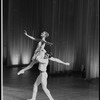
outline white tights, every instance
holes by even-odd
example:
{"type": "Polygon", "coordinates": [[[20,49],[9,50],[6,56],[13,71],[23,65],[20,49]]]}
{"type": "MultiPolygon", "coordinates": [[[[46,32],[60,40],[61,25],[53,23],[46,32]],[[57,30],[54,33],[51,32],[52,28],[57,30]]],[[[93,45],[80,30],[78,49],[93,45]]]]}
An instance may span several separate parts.
{"type": "Polygon", "coordinates": [[[43,91],[44,91],[47,96],[50,100],[54,100],[50,93],[50,92],[47,88],[47,78],[48,76],[46,72],[41,72],[37,78],[34,84],[33,91],[32,99],[26,99],[29,100],[36,100],[37,93],[38,89],[38,87],[40,84],[41,83],[43,91]]]}

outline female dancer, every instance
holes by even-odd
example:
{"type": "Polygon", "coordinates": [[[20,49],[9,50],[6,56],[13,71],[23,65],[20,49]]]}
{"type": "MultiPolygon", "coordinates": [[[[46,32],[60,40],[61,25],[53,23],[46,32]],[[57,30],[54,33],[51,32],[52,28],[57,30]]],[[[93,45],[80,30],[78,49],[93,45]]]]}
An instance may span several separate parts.
{"type": "Polygon", "coordinates": [[[52,43],[48,42],[45,40],[49,35],[50,34],[45,31],[41,33],[41,38],[43,39],[37,39],[27,34],[26,30],[24,34],[33,40],[38,41],[38,45],[34,53],[34,56],[32,57],[32,61],[27,67],[23,69],[18,72],[18,75],[25,72],[27,70],[31,68],[32,68],[33,65],[37,63],[37,60],[35,58],[40,54],[42,54],[40,52],[43,48],[44,50],[44,48],[46,44],[52,46],[50,45],[54,45],[52,43]]]}

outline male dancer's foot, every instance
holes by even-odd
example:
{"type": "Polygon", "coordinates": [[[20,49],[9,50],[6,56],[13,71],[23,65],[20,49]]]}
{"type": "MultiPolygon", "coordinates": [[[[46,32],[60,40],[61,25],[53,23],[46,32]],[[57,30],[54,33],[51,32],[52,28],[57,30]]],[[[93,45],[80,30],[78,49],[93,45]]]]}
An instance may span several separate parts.
{"type": "Polygon", "coordinates": [[[26,99],[29,100],[37,100],[35,99],[26,99]]]}
{"type": "MultiPolygon", "coordinates": [[[[37,100],[35,99],[26,99],[29,100],[37,100]]],[[[49,100],[53,100],[55,99],[51,99],[49,100]]]]}
{"type": "Polygon", "coordinates": [[[53,100],[55,99],[51,99],[49,100],[53,100]]]}

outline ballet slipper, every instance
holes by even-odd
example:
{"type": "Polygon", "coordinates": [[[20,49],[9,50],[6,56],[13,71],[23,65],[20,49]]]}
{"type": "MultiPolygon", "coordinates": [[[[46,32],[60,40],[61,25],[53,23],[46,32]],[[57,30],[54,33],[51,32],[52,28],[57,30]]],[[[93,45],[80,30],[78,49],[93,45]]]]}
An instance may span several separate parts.
{"type": "Polygon", "coordinates": [[[49,100],[53,100],[55,99],[51,99],[49,100]]]}
{"type": "Polygon", "coordinates": [[[29,100],[37,100],[35,99],[26,99],[29,100]]]}
{"type": "Polygon", "coordinates": [[[17,75],[23,74],[24,72],[24,70],[22,70],[18,72],[17,75]]]}

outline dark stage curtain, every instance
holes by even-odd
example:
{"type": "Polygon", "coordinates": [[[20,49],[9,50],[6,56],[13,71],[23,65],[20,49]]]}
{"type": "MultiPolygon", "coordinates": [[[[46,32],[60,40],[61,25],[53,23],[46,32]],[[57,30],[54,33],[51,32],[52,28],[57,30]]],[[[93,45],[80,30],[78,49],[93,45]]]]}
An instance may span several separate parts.
{"type": "Polygon", "coordinates": [[[30,61],[36,47],[37,43],[33,41],[24,35],[24,31],[25,29],[28,33],[28,34],[37,38],[40,38],[40,33],[43,31],[47,31],[50,35],[47,39],[47,41],[50,41],[54,43],[54,45],[50,47],[46,45],[46,49],[48,52],[52,52],[53,56],[71,64],[70,66],[66,66],[54,62],[50,62],[50,73],[69,71],[68,70],[80,71],[83,65],[86,71],[86,78],[91,79],[89,78],[94,78],[99,77],[99,0],[4,0],[4,52],[4,56],[6,56],[7,62],[7,66],[14,65],[20,65],[29,64],[30,61]]]}

